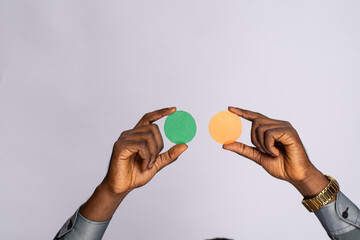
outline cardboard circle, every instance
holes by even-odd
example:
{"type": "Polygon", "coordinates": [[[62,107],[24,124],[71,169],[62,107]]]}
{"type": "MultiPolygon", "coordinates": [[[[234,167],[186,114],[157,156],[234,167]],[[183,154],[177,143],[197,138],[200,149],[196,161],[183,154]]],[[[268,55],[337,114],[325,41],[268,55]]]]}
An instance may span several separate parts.
{"type": "Polygon", "coordinates": [[[228,111],[223,111],[214,115],[210,121],[209,126],[209,131],[212,138],[217,142],[222,144],[226,144],[234,142],[240,137],[242,130],[242,123],[240,117],[233,113],[228,111]]]}
{"type": "Polygon", "coordinates": [[[167,138],[172,142],[176,144],[184,144],[190,142],[194,137],[196,133],[196,123],[194,119],[188,112],[182,111],[176,111],[167,117],[165,121],[164,127],[164,131],[167,138]]]}

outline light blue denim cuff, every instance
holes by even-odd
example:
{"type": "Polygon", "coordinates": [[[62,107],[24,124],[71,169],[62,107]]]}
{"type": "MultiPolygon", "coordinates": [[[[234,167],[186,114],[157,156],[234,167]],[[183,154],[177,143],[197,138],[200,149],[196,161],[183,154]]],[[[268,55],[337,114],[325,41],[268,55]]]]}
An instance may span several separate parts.
{"type": "Polygon", "coordinates": [[[351,231],[357,228],[360,229],[360,211],[358,207],[353,203],[340,191],[337,196],[335,201],[325,206],[314,212],[317,217],[327,232],[329,236],[340,235],[351,231]]]}
{"type": "Polygon", "coordinates": [[[101,240],[106,230],[110,220],[102,222],[98,222],[92,221],[86,218],[80,214],[78,209],[73,216],[68,219],[59,231],[54,239],[55,240],[93,240],[101,240]]]}

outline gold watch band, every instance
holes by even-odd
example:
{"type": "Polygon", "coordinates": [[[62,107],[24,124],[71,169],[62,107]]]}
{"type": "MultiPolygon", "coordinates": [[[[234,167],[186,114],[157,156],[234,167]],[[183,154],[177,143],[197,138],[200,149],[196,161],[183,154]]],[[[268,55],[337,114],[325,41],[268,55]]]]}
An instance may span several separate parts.
{"type": "Polygon", "coordinates": [[[329,203],[336,195],[339,192],[340,188],[338,183],[335,179],[330,176],[325,175],[329,180],[330,181],[328,185],[315,197],[310,199],[304,199],[303,198],[302,203],[309,212],[313,212],[319,209],[329,203]]]}

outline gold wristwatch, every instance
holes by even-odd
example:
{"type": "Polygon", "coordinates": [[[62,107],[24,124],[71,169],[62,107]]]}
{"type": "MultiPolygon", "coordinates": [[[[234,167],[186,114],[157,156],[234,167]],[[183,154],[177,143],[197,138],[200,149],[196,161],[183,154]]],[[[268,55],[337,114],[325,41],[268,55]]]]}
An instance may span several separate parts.
{"type": "Polygon", "coordinates": [[[330,176],[325,175],[328,179],[330,181],[328,185],[315,197],[310,199],[304,199],[303,198],[302,203],[309,212],[313,212],[319,209],[329,203],[336,195],[339,192],[340,188],[338,183],[335,179],[330,176]]]}

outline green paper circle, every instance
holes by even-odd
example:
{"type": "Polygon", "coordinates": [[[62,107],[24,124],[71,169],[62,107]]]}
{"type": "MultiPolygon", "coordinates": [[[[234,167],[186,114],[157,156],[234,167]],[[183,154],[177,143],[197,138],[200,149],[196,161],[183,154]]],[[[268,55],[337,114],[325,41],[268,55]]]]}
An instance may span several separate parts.
{"type": "Polygon", "coordinates": [[[165,134],[168,139],[172,142],[176,144],[184,144],[190,142],[194,137],[196,133],[196,124],[194,118],[188,113],[184,111],[176,111],[167,117],[165,121],[164,128],[165,134]]]}

